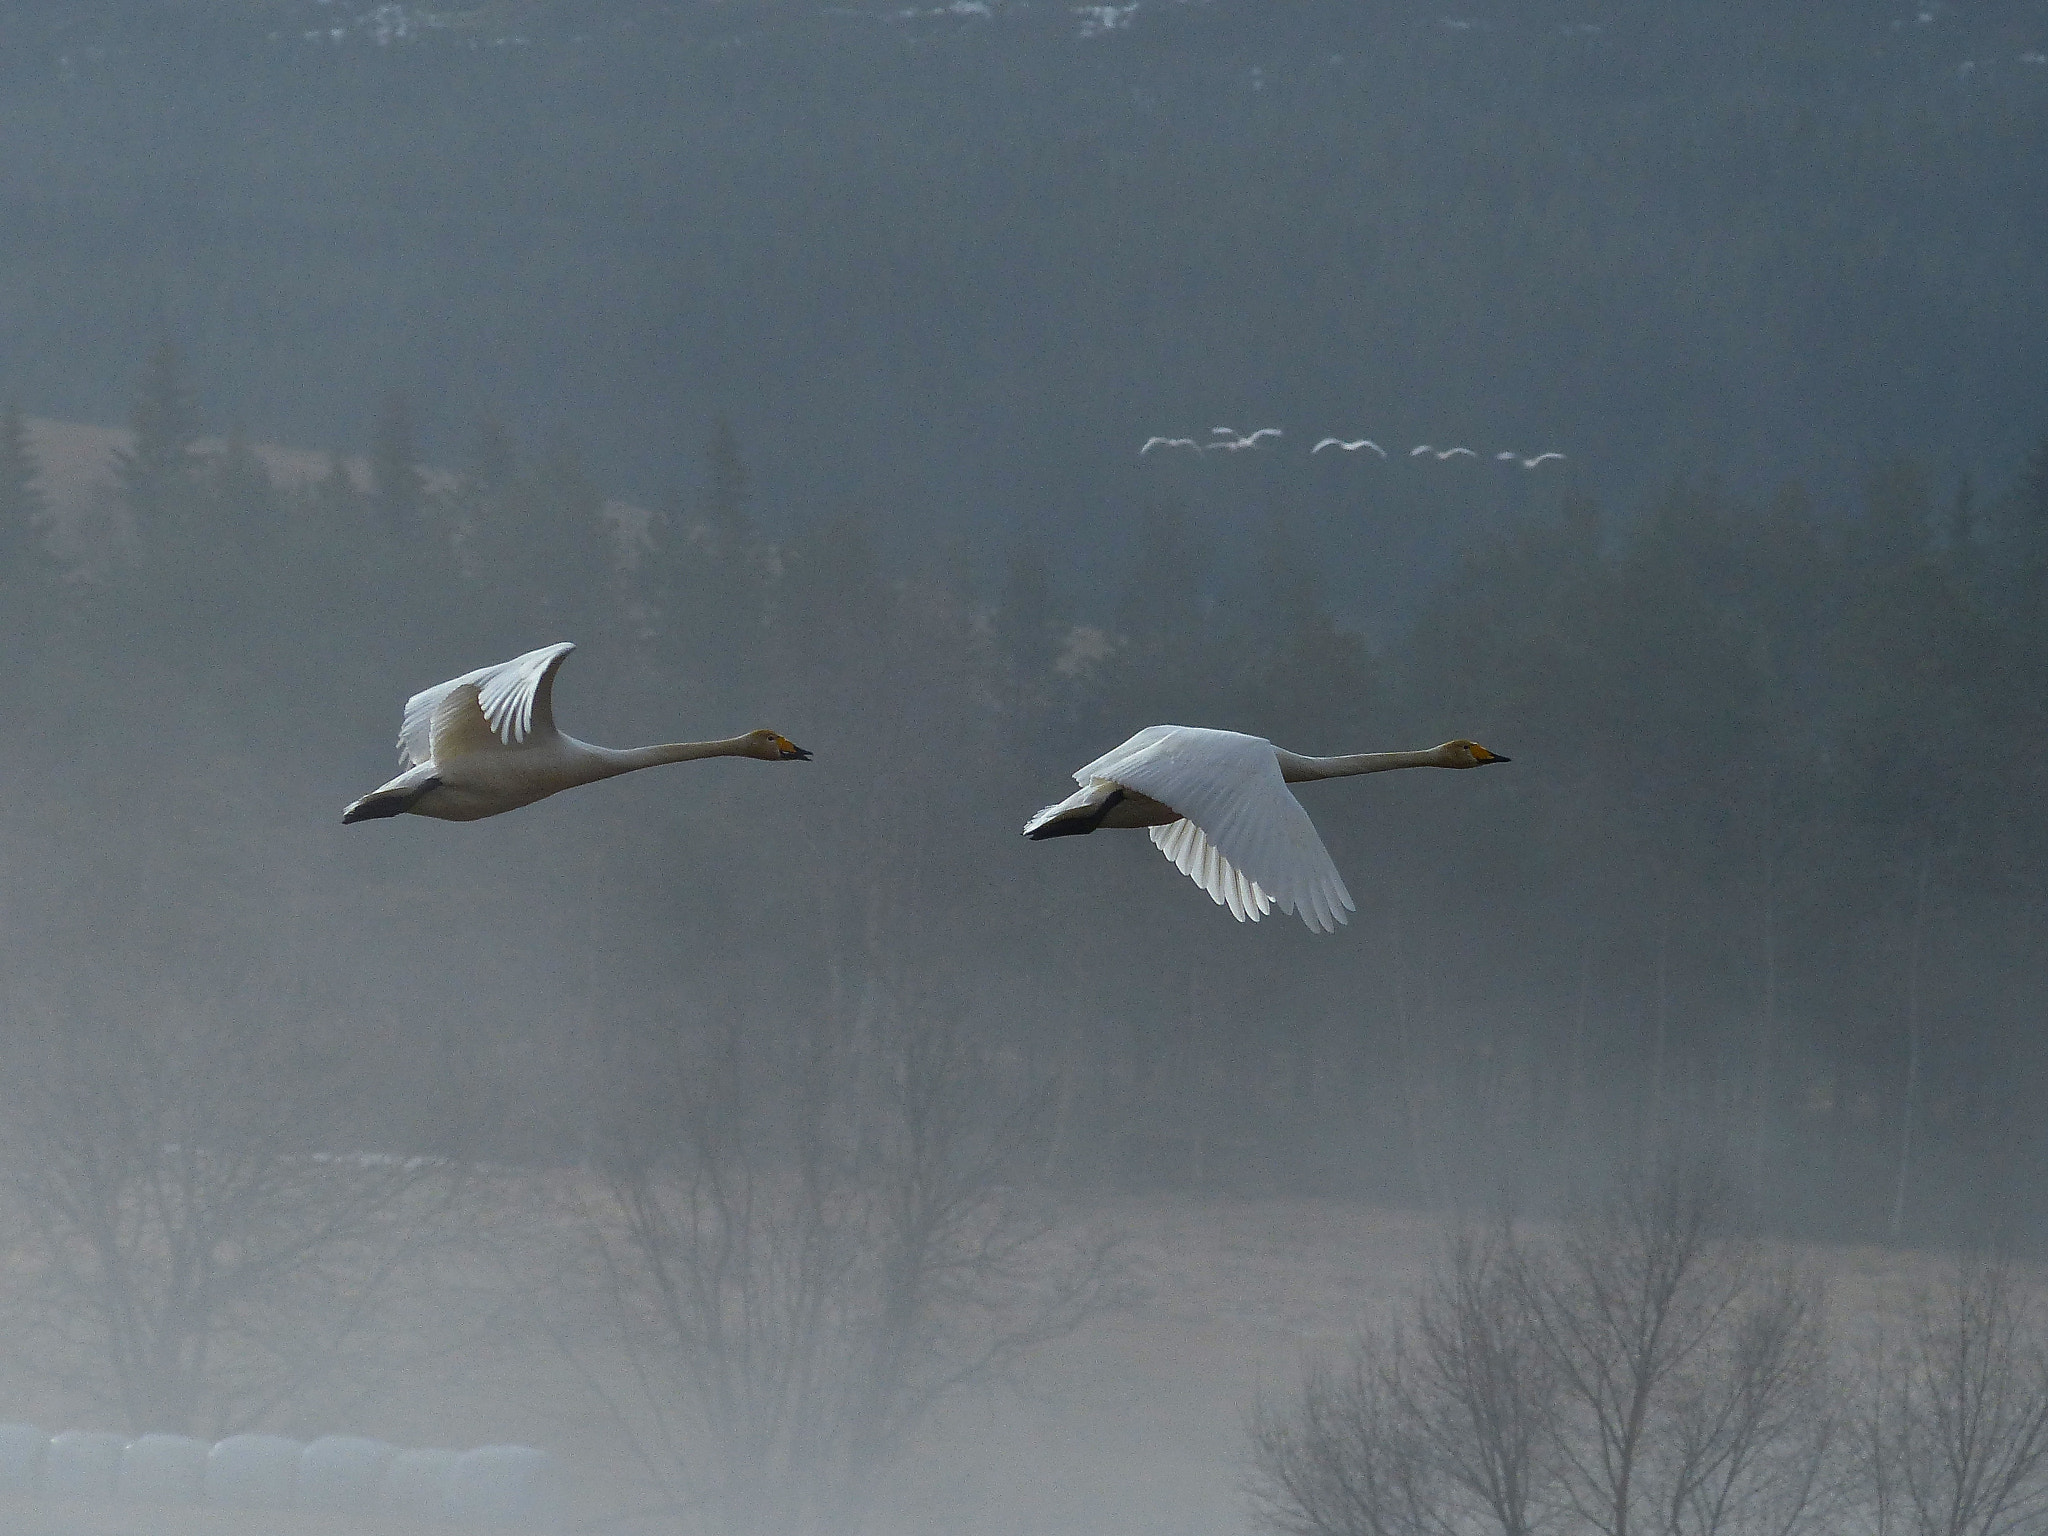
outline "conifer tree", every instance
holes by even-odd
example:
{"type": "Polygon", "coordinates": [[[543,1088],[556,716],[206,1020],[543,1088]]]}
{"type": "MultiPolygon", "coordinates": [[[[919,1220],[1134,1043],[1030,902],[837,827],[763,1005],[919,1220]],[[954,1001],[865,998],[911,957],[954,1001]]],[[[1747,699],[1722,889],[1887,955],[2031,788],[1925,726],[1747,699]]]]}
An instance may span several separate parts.
{"type": "Polygon", "coordinates": [[[0,575],[21,568],[26,553],[36,547],[38,522],[47,507],[38,481],[40,469],[29,441],[25,421],[16,402],[10,400],[0,406],[0,575]]]}
{"type": "Polygon", "coordinates": [[[325,470],[312,487],[312,507],[323,536],[333,536],[338,529],[345,540],[354,534],[353,519],[357,516],[361,498],[351,475],[339,454],[329,453],[325,470]]]}
{"type": "Polygon", "coordinates": [[[729,556],[744,548],[749,532],[749,509],[752,498],[750,477],[741,454],[737,431],[730,419],[722,415],[716,421],[707,452],[707,520],[715,534],[720,553],[729,556]]]}
{"type": "Polygon", "coordinates": [[[1018,681],[1027,688],[1043,677],[1052,662],[1053,632],[1050,577],[1043,551],[1036,546],[1021,544],[1012,551],[996,615],[997,637],[1018,681]]]}
{"type": "Polygon", "coordinates": [[[209,479],[212,498],[228,534],[242,550],[250,552],[274,539],[278,529],[278,508],[275,485],[268,469],[252,448],[240,427],[232,429],[222,451],[211,460],[209,479]]]}
{"type": "Polygon", "coordinates": [[[419,468],[416,435],[408,398],[402,390],[393,389],[385,395],[374,426],[371,456],[371,497],[384,531],[396,539],[409,540],[419,532],[425,480],[419,468]]]}
{"type": "Polygon", "coordinates": [[[153,347],[144,368],[131,417],[132,443],[114,454],[115,477],[121,493],[147,538],[188,518],[197,469],[193,447],[199,435],[199,421],[179,348],[166,338],[153,347]]]}

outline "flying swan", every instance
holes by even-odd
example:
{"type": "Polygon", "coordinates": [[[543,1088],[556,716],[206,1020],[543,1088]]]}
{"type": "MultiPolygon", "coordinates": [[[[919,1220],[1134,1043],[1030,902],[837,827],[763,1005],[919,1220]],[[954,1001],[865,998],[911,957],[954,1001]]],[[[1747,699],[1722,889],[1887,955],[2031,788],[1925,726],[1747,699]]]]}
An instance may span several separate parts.
{"type": "Polygon", "coordinates": [[[343,824],[410,813],[454,821],[471,821],[513,810],[569,788],[655,765],[716,757],[750,757],[769,761],[808,760],[812,755],[772,730],[757,730],[732,739],[615,749],[587,744],[557,731],[552,710],[552,681],[574,644],[561,642],[426,689],[407,701],[398,746],[407,771],[344,808],[343,824]]]}
{"type": "Polygon", "coordinates": [[[1147,728],[1074,774],[1080,791],[1032,816],[1023,833],[1034,840],[1091,833],[1099,828],[1146,828],[1162,853],[1240,921],[1257,921],[1275,906],[1299,916],[1312,931],[1332,932],[1356,907],[1307,814],[1286,786],[1291,783],[1414,767],[1471,768],[1510,760],[1462,738],[1423,751],[1308,757],[1280,749],[1262,738],[1213,729],[1163,725],[1147,728]]]}

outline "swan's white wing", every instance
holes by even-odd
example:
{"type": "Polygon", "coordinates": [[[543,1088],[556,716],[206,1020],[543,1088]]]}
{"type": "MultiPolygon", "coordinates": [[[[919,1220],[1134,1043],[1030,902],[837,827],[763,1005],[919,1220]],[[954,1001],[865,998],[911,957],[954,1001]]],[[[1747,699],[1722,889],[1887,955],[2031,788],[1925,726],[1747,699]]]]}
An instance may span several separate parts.
{"type": "Polygon", "coordinates": [[[478,688],[472,683],[458,682],[448,687],[438,701],[431,720],[430,743],[431,762],[438,767],[473,753],[503,751],[502,744],[480,708],[478,688]]]}
{"type": "Polygon", "coordinates": [[[1173,826],[1153,830],[1154,842],[1179,866],[1241,919],[1262,914],[1272,905],[1299,914],[1311,930],[1332,931],[1356,908],[1308,816],[1282,779],[1274,746],[1264,739],[1219,730],[1155,725],[1075,773],[1077,783],[1107,779],[1161,802],[1193,824],[1186,833],[1173,826]]]}
{"type": "Polygon", "coordinates": [[[501,742],[508,745],[525,741],[533,733],[549,734],[554,731],[551,696],[553,676],[574,645],[564,641],[437,685],[414,695],[406,704],[398,745],[403,760],[413,766],[433,761],[432,741],[436,711],[453,690],[466,686],[476,689],[482,713],[501,742]]]}
{"type": "Polygon", "coordinates": [[[1272,898],[1257,884],[1219,855],[1194,822],[1184,819],[1148,830],[1152,840],[1165,856],[1206,891],[1217,904],[1226,906],[1239,921],[1259,921],[1272,907],[1272,898]]]}
{"type": "Polygon", "coordinates": [[[556,730],[552,712],[552,683],[561,663],[574,648],[573,643],[561,642],[522,655],[491,670],[479,685],[480,706],[500,740],[509,745],[525,741],[532,735],[552,735],[556,730]]]}

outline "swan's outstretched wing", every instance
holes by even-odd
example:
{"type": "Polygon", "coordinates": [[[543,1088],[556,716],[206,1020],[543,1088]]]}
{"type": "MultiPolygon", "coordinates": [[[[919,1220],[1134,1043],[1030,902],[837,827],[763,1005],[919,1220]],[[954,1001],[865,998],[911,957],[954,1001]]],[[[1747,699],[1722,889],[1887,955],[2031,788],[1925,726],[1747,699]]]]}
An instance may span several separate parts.
{"type": "Polygon", "coordinates": [[[1311,930],[1332,931],[1355,906],[1308,816],[1284,783],[1273,744],[1263,739],[1221,730],[1155,725],[1075,773],[1080,784],[1106,778],[1160,802],[1186,819],[1152,832],[1153,840],[1170,859],[1238,918],[1256,920],[1273,906],[1299,914],[1311,930]]]}
{"type": "Polygon", "coordinates": [[[555,729],[552,712],[552,682],[563,659],[575,648],[571,642],[560,642],[423,690],[407,701],[398,745],[403,761],[412,766],[433,761],[434,722],[437,710],[452,691],[467,685],[476,691],[481,712],[499,741],[506,745],[518,744],[535,734],[551,734],[555,729]]]}
{"type": "Polygon", "coordinates": [[[433,764],[444,765],[477,752],[502,750],[500,739],[492,729],[479,703],[479,691],[474,683],[458,682],[445,689],[436,705],[430,725],[430,756],[433,764]]]}

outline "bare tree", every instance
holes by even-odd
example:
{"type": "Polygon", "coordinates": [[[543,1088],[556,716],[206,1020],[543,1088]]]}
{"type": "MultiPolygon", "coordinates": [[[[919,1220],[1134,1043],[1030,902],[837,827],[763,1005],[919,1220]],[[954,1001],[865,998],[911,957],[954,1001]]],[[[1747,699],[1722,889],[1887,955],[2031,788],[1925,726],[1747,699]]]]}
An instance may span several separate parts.
{"type": "Polygon", "coordinates": [[[1444,1484],[1416,1426],[1401,1404],[1413,1387],[1403,1379],[1400,1355],[1370,1337],[1356,1346],[1342,1369],[1319,1365],[1310,1370],[1298,1401],[1279,1409],[1262,1402],[1254,1411],[1249,1492],[1255,1514],[1266,1527],[1289,1536],[1438,1536],[1454,1528],[1445,1521],[1444,1484]]]}
{"type": "Polygon", "coordinates": [[[1873,1358],[1870,1388],[1855,1436],[1856,1472],[1870,1527],[1880,1536],[1997,1536],[2039,1529],[2048,1512],[2048,1348],[2044,1348],[2041,1300],[2002,1256],[1980,1256],[1961,1262],[1949,1283],[1915,1297],[1900,1337],[1879,1343],[1873,1358]]]}
{"type": "Polygon", "coordinates": [[[1570,1222],[1555,1254],[1523,1267],[1528,1316],[1557,1372],[1574,1424],[1559,1440],[1565,1489],[1577,1515],[1607,1536],[1630,1536],[1650,1491],[1642,1486],[1659,1415],[1699,1356],[1709,1350],[1750,1281],[1753,1261],[1749,1246],[1724,1242],[1720,1228],[1728,1214],[1728,1196],[1716,1174],[1672,1163],[1570,1222]]]}
{"type": "Polygon", "coordinates": [[[1254,1423],[1252,1496],[1265,1524],[1301,1536],[1392,1536],[1396,1533],[1499,1531],[1502,1536],[1529,1536],[1571,1521],[1617,1536],[1634,1531],[1664,1536],[1785,1536],[1817,1517],[1833,1444],[1819,1288],[1809,1276],[1764,1265],[1755,1244],[1727,1235],[1724,1185],[1708,1170],[1673,1164],[1569,1222],[1556,1241],[1542,1245],[1505,1224],[1484,1238],[1458,1233],[1401,1335],[1358,1345],[1345,1375],[1313,1373],[1299,1403],[1285,1413],[1262,1408],[1254,1423]]]}
{"type": "Polygon", "coordinates": [[[1462,1230],[1453,1237],[1445,1264],[1417,1302],[1412,1363],[1391,1385],[1444,1480],[1505,1536],[1530,1536],[1544,1525],[1556,1495],[1556,1440],[1563,1382],[1525,1310],[1527,1293],[1521,1281],[1522,1257],[1511,1227],[1483,1237],[1462,1230]]]}
{"type": "Polygon", "coordinates": [[[238,1023],[232,1011],[198,1016],[168,1008],[142,1021],[111,1010],[17,1008],[0,1043],[0,1192],[11,1227],[14,1283],[4,1298],[10,1342],[27,1365],[113,1411],[128,1428],[218,1434],[249,1426],[329,1378],[377,1317],[395,1273],[447,1209],[453,1175],[434,1161],[353,1151],[348,1065],[340,1054],[269,1018],[238,1023]]]}
{"type": "Polygon", "coordinates": [[[777,1041],[733,1026],[716,1031],[705,1051],[639,1077],[653,1091],[642,1113],[625,1117],[601,1166],[603,1195],[586,1211],[599,1268],[597,1298],[637,1376],[637,1403],[613,1402],[677,1505],[704,1504],[723,1530],[856,1530],[871,1502],[875,1479],[948,1395],[998,1377],[1037,1346],[1068,1333],[1113,1297],[1114,1241],[1078,1233],[1011,1181],[1028,1160],[1050,1099],[1043,1084],[1007,1091],[951,1013],[921,1010],[849,1039],[814,1030],[777,1041]]]}
{"type": "Polygon", "coordinates": [[[1716,1536],[1727,1531],[1783,1536],[1827,1513],[1839,1426],[1832,1401],[1819,1283],[1809,1273],[1782,1267],[1756,1275],[1722,1330],[1679,1377],[1654,1458],[1660,1529],[1668,1536],[1716,1536]]]}

